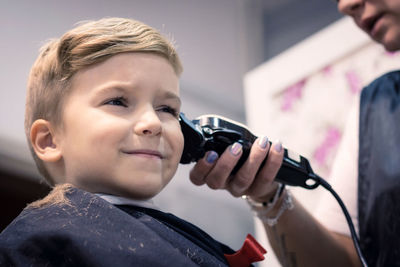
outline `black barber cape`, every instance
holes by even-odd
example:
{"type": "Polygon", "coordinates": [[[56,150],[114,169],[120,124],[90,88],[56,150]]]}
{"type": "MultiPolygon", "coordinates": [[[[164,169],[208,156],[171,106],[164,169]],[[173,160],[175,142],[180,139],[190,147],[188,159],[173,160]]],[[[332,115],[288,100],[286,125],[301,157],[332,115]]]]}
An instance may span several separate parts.
{"type": "Polygon", "coordinates": [[[229,265],[223,255],[235,253],[232,249],[216,241],[197,227],[173,215],[150,209],[131,206],[115,206],[95,195],[79,189],[73,188],[66,192],[66,197],[70,200],[70,204],[49,205],[39,208],[27,207],[0,235],[0,266],[169,266],[225,266],[229,265]]]}
{"type": "Polygon", "coordinates": [[[400,266],[400,71],[395,71],[387,74],[377,79],[362,91],[360,106],[359,159],[358,205],[360,237],[361,247],[369,266],[400,266]]]}

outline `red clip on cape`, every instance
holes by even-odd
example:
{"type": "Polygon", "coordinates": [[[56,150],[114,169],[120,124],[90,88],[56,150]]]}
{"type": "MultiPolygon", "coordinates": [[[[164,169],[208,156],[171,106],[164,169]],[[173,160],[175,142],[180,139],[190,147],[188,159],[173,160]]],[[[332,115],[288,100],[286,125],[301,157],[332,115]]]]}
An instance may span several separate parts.
{"type": "Polygon", "coordinates": [[[267,252],[255,239],[252,235],[248,234],[244,243],[241,249],[235,253],[230,255],[224,254],[226,255],[224,255],[228,262],[230,267],[246,267],[250,266],[253,262],[263,261],[265,257],[263,255],[267,252]]]}

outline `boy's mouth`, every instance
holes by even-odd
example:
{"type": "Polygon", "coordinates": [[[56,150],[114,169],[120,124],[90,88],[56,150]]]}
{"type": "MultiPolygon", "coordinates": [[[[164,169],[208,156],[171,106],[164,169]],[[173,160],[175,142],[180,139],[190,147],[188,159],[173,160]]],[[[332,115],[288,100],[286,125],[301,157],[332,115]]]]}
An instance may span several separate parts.
{"type": "Polygon", "coordinates": [[[123,153],[131,155],[135,155],[145,157],[152,158],[156,158],[163,159],[163,155],[158,151],[157,150],[141,149],[137,149],[133,150],[123,151],[123,153]]]}

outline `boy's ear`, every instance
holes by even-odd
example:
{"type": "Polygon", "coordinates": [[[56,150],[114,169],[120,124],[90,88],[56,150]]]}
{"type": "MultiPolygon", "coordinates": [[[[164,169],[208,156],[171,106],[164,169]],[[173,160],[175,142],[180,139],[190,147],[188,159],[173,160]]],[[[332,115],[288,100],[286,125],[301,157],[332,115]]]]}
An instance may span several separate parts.
{"type": "Polygon", "coordinates": [[[55,133],[54,129],[49,121],[41,119],[37,119],[39,120],[34,121],[31,127],[30,136],[30,140],[33,148],[36,154],[39,158],[45,162],[55,162],[61,159],[62,155],[59,144],[55,143],[55,133]]]}

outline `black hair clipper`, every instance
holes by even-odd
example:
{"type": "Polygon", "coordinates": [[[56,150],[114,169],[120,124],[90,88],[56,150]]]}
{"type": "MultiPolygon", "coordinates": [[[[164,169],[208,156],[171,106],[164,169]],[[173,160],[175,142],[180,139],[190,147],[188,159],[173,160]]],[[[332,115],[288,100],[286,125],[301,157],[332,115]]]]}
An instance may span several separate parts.
{"type": "MultiPolygon", "coordinates": [[[[204,157],[206,152],[212,150],[216,152],[220,155],[224,152],[227,147],[238,141],[243,147],[243,152],[241,157],[234,169],[232,173],[237,172],[239,168],[243,165],[249,154],[251,146],[257,137],[250,132],[245,126],[239,123],[223,117],[214,115],[203,115],[194,120],[188,120],[182,112],[180,115],[180,123],[184,138],[184,148],[180,163],[185,164],[195,162],[204,157]]],[[[309,189],[313,189],[319,186],[320,182],[319,176],[314,173],[307,159],[284,148],[284,157],[282,165],[275,179],[282,183],[293,186],[300,186],[309,189]]]]}

